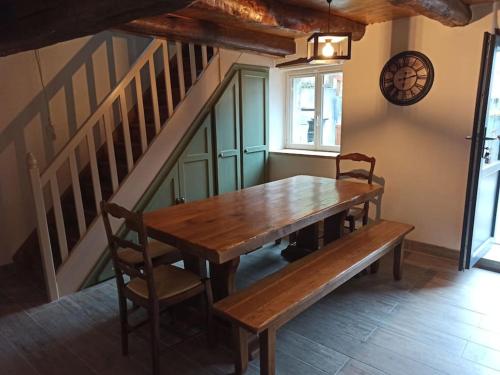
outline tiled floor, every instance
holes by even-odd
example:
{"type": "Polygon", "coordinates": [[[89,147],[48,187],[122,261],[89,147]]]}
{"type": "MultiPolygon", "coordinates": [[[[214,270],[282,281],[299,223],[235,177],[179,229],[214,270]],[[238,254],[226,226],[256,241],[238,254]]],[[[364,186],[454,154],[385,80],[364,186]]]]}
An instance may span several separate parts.
{"type": "MultiPolygon", "coordinates": [[[[500,274],[478,269],[459,273],[453,261],[413,252],[406,257],[404,281],[394,282],[391,276],[391,259],[385,259],[378,274],[355,278],[283,327],[278,333],[277,362],[279,374],[293,375],[346,374],[480,374],[500,373],[500,274]]],[[[150,374],[148,327],[132,335],[129,359],[121,356],[114,282],[108,282],[50,304],[36,306],[42,298],[34,286],[16,284],[4,275],[0,279],[0,374],[150,374]]],[[[180,321],[172,324],[166,314],[162,337],[162,374],[230,374],[233,370],[230,351],[222,345],[212,349],[206,346],[203,333],[198,327],[187,326],[180,321]]],[[[285,265],[276,246],[262,249],[243,257],[237,284],[241,287],[285,265]]],[[[251,363],[249,374],[258,374],[258,360],[251,363]]]]}

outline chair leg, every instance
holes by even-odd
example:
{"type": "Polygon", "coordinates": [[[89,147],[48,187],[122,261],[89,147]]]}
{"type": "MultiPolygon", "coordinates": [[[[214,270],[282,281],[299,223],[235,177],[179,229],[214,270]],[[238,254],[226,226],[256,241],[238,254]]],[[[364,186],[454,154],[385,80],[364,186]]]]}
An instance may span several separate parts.
{"type": "Polygon", "coordinates": [[[349,230],[350,232],[354,232],[355,230],[355,219],[351,217],[348,219],[349,223],[349,230]]]}
{"type": "Polygon", "coordinates": [[[260,350],[260,375],[275,375],[275,354],[276,334],[276,330],[271,327],[264,331],[259,334],[260,350]]]}
{"type": "Polygon", "coordinates": [[[280,245],[282,241],[282,239],[280,238],[276,240],[275,241],[275,245],[280,245]]]}
{"type": "Polygon", "coordinates": [[[121,333],[122,353],[124,356],[128,356],[128,319],[128,314],[127,303],[126,298],[119,294],[119,307],[120,317],[121,333]]]}
{"type": "Polygon", "coordinates": [[[244,375],[248,367],[248,335],[246,330],[235,325],[233,325],[233,334],[235,353],[235,375],[244,375]]]}
{"type": "Polygon", "coordinates": [[[404,253],[402,246],[402,243],[401,243],[394,248],[394,258],[393,273],[394,279],[398,281],[401,280],[402,276],[403,267],[404,253]]]}
{"type": "Polygon", "coordinates": [[[159,307],[157,303],[153,303],[149,310],[149,317],[151,333],[152,359],[153,375],[160,375],[160,336],[159,313],[159,307]]]}

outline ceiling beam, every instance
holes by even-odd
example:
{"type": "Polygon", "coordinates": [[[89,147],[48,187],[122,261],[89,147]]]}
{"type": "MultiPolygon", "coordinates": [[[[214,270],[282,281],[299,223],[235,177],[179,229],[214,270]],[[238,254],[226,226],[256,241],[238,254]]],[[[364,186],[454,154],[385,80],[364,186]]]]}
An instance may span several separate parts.
{"type": "Polygon", "coordinates": [[[294,39],[276,35],[267,34],[250,30],[228,27],[210,22],[171,15],[161,15],[163,16],[150,17],[132,21],[118,28],[122,30],[139,34],[152,36],[219,47],[260,53],[278,56],[283,56],[295,53],[295,43],[294,39]]]}
{"type": "Polygon", "coordinates": [[[463,26],[469,24],[472,17],[472,13],[469,5],[464,4],[461,0],[390,0],[391,4],[411,9],[424,16],[438,21],[447,26],[463,26]]]}
{"type": "Polygon", "coordinates": [[[191,4],[193,0],[44,0],[7,0],[2,2],[2,8],[0,12],[0,57],[23,51],[33,49],[95,33],[135,19],[179,10],[191,4]]]}
{"type": "MultiPolygon", "coordinates": [[[[218,17],[221,23],[225,21],[232,22],[239,22],[242,27],[253,24],[258,27],[263,28],[286,29],[306,34],[318,31],[327,31],[328,27],[328,11],[324,12],[308,8],[291,5],[275,0],[199,0],[179,13],[196,18],[218,17]]],[[[352,32],[353,36],[353,40],[359,40],[363,37],[365,30],[365,25],[361,23],[357,22],[332,14],[330,20],[330,30],[333,32],[352,32]]]]}

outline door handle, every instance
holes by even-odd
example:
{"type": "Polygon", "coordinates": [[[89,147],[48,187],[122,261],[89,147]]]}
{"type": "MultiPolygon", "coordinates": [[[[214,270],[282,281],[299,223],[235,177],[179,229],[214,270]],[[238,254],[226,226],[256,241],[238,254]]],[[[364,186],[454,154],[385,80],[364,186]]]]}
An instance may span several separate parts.
{"type": "MultiPolygon", "coordinates": [[[[484,140],[490,141],[491,140],[498,140],[496,139],[500,140],[500,136],[496,136],[498,137],[484,137],[484,140]]],[[[472,140],[472,136],[466,136],[465,139],[468,140],[472,140]]]]}

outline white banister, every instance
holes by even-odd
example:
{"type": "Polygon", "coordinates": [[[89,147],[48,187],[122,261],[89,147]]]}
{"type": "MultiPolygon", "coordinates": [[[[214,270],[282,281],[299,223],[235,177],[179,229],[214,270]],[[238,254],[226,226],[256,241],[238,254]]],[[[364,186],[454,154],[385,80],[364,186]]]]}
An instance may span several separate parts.
{"type": "Polygon", "coordinates": [[[194,44],[193,43],[189,43],[189,55],[190,65],[191,81],[193,85],[196,80],[197,80],[196,65],[196,60],[194,44]]]}
{"type": "MultiPolygon", "coordinates": [[[[91,183],[97,218],[100,214],[100,204],[103,198],[103,190],[110,185],[101,185],[101,175],[109,173],[113,198],[118,194],[120,183],[118,172],[117,157],[125,156],[128,174],[135,168],[133,145],[140,139],[141,159],[148,150],[149,144],[144,101],[144,79],[149,79],[155,131],[157,135],[162,129],[161,117],[169,118],[175,115],[172,81],[170,65],[174,57],[178,67],[179,89],[180,99],[184,99],[186,92],[184,68],[189,66],[192,84],[189,91],[197,80],[195,44],[188,44],[189,56],[183,56],[183,45],[179,42],[175,42],[175,52],[169,51],[168,41],[156,39],[152,41],[117,85],[80,127],[43,172],[39,171],[37,162],[32,154],[26,155],[35,206],[38,237],[48,295],[52,301],[58,298],[63,286],[58,285],[59,273],[72,259],[68,242],[78,241],[76,247],[80,246],[85,236],[90,236],[99,220],[87,225],[86,209],[94,208],[84,206],[87,183],[91,183]],[[166,95],[166,103],[159,104],[155,56],[163,56],[163,65],[158,65],[164,72],[166,95]],[[132,139],[129,116],[129,105],[137,105],[137,123],[139,131],[139,138],[134,131],[132,139]],[[75,211],[64,211],[69,202],[63,198],[68,189],[72,190],[75,211]],[[62,264],[56,273],[53,257],[53,246],[59,249],[62,264]],[[122,130],[124,152],[117,155],[115,142],[120,142],[116,132],[122,130]],[[109,171],[100,163],[106,160],[97,160],[101,149],[106,152],[109,171]],[[58,180],[58,174],[69,164],[69,178],[58,180]],[[51,208],[55,219],[55,228],[49,228],[47,216],[51,208]],[[49,187],[52,207],[46,208],[44,192],[49,187]],[[81,154],[83,166],[78,164],[77,159],[80,146],[86,146],[87,153],[81,154]],[[82,171],[87,170],[90,165],[90,178],[81,186],[82,171]],[[73,231],[69,232],[67,227],[76,222],[79,238],[73,238],[73,231]],[[105,142],[94,133],[104,125],[105,142]],[[140,75],[147,66],[149,73],[148,78],[140,75]],[[159,110],[166,105],[169,116],[159,110]],[[183,61],[184,57],[189,58],[189,62],[183,61]]],[[[207,50],[207,46],[201,46],[203,66],[209,68],[207,50]]],[[[109,191],[105,190],[105,197],[109,198],[109,191]]]]}
{"type": "Polygon", "coordinates": [[[159,109],[158,98],[156,79],[156,75],[155,70],[153,56],[149,60],[149,69],[150,85],[152,102],[154,118],[154,122],[156,134],[158,134],[161,129],[159,109]]]}
{"type": "Polygon", "coordinates": [[[182,46],[181,42],[176,42],[176,50],[177,66],[179,83],[180,97],[182,101],[183,97],[184,99],[185,93],[184,69],[182,51],[182,46]]]}
{"type": "Polygon", "coordinates": [[[40,249],[47,294],[51,301],[57,300],[59,298],[59,294],[55,270],[53,259],[49,233],[42,185],[37,161],[32,153],[27,153],[27,162],[30,179],[34,201],[37,226],[37,231],[40,249]]]}
{"type": "Polygon", "coordinates": [[[146,151],[148,145],[147,141],[147,137],[145,121],[145,116],[143,99],[143,95],[141,77],[140,73],[138,72],[135,77],[136,91],[136,96],[138,112],[139,129],[140,133],[141,149],[143,153],[146,151]]]}
{"type": "Polygon", "coordinates": [[[41,180],[43,185],[48,182],[49,178],[53,174],[67,161],[67,157],[70,149],[75,149],[83,140],[86,136],[89,128],[94,126],[103,116],[105,111],[111,109],[114,102],[118,99],[135,76],[137,72],[141,70],[148,61],[150,56],[161,46],[161,41],[155,39],[145,50],[136,61],[129,72],[124,76],[120,82],[99,106],[99,108],[91,115],[66,144],[56,156],[46,170],[41,173],[41,180]]]}
{"type": "Polygon", "coordinates": [[[170,60],[167,41],[162,41],[162,47],[164,67],[164,73],[167,99],[168,115],[169,119],[172,115],[173,111],[173,102],[171,82],[170,69],[170,60]]]}
{"type": "Polygon", "coordinates": [[[69,154],[69,161],[71,177],[72,187],[78,226],[80,236],[83,236],[86,230],[86,224],[83,205],[79,177],[79,171],[77,165],[76,158],[74,150],[69,154]]]}

